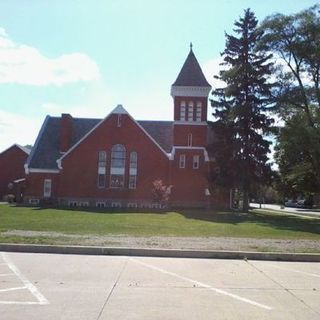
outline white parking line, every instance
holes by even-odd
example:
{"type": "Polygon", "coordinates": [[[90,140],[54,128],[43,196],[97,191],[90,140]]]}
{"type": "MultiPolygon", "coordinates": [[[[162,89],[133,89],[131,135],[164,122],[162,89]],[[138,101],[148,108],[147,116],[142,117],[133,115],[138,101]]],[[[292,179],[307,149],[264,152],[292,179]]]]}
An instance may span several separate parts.
{"type": "Polygon", "coordinates": [[[21,290],[26,289],[26,287],[12,287],[14,288],[0,289],[0,292],[6,292],[10,291],[21,290]]]}
{"type": "Polygon", "coordinates": [[[255,306],[268,310],[272,310],[273,308],[271,307],[243,297],[239,296],[211,286],[206,284],[180,275],[160,268],[152,265],[133,258],[129,258],[130,260],[140,264],[151,269],[158,271],[164,274],[170,275],[172,276],[199,286],[215,292],[232,298],[255,306]]]}
{"type": "Polygon", "coordinates": [[[37,302],[7,301],[0,301],[0,304],[37,304],[44,305],[49,304],[48,300],[44,297],[34,285],[27,279],[11,261],[9,258],[5,253],[1,253],[2,258],[11,271],[21,280],[24,285],[24,288],[29,290],[34,297],[39,301],[37,302]]]}
{"type": "Polygon", "coordinates": [[[2,276],[10,276],[15,274],[13,273],[6,273],[4,274],[0,274],[0,278],[2,276]]]}
{"type": "Polygon", "coordinates": [[[272,267],[286,271],[288,271],[292,272],[306,275],[314,277],[319,277],[320,279],[320,274],[317,274],[305,272],[293,269],[281,267],[271,264],[269,265],[272,267]]]}

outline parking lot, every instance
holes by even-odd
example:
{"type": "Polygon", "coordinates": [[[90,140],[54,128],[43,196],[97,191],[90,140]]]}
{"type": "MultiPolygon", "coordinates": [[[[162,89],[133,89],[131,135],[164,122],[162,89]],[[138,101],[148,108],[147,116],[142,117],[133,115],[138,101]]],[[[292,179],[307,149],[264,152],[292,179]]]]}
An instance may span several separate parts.
{"type": "Polygon", "coordinates": [[[1,319],[11,320],[20,319],[127,319],[280,319],[320,319],[320,263],[277,262],[232,260],[156,258],[95,256],[13,253],[0,253],[0,309],[1,319]]]}

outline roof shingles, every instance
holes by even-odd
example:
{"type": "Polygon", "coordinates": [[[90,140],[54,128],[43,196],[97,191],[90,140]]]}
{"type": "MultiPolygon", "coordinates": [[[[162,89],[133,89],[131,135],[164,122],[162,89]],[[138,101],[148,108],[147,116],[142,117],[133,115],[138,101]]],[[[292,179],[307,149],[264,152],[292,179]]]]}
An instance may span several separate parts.
{"type": "MultiPolygon", "coordinates": [[[[59,145],[61,121],[61,117],[49,117],[47,122],[43,130],[29,162],[29,168],[44,169],[58,169],[56,160],[58,160],[62,155],[59,150],[59,145]]],[[[172,121],[137,121],[144,129],[161,147],[165,152],[170,152],[172,147],[172,121]]],[[[72,135],[70,148],[74,145],[99,123],[102,119],[76,118],[72,118],[72,135]]]]}

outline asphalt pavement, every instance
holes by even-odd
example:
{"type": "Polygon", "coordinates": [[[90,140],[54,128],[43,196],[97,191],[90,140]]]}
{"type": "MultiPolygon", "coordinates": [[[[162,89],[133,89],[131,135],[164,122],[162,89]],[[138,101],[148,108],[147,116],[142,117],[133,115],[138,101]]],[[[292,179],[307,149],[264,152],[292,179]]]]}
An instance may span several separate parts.
{"type": "MultiPolygon", "coordinates": [[[[270,204],[261,204],[261,208],[264,209],[270,209],[279,211],[283,211],[285,213],[292,213],[303,216],[307,216],[318,217],[320,218],[320,211],[316,211],[311,209],[300,208],[286,207],[280,205],[270,204]]],[[[260,208],[260,204],[256,203],[250,203],[250,207],[255,208],[260,208]]]]}

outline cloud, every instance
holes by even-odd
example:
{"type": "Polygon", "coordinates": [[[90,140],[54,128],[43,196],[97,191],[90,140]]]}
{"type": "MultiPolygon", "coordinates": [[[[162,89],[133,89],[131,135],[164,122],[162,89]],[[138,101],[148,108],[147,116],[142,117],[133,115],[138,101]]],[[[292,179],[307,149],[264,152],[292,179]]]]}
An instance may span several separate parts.
{"type": "Polygon", "coordinates": [[[14,144],[17,143],[21,145],[34,144],[37,135],[40,129],[42,123],[44,119],[43,117],[31,117],[19,115],[12,113],[0,110],[0,152],[4,150],[14,144]]]}
{"type": "Polygon", "coordinates": [[[55,58],[49,58],[40,53],[38,49],[32,47],[27,45],[17,43],[10,39],[4,29],[0,27],[0,83],[15,83],[39,86],[56,85],[63,85],[67,83],[72,83],[82,81],[88,81],[99,80],[101,76],[97,64],[85,54],[79,53],[64,54],[55,58]]]}
{"type": "Polygon", "coordinates": [[[219,76],[219,71],[223,70],[223,66],[220,65],[223,61],[222,57],[218,57],[207,61],[202,65],[202,69],[207,80],[211,85],[213,89],[215,89],[220,88],[225,86],[224,82],[218,79],[215,79],[214,76],[219,76]]]}

